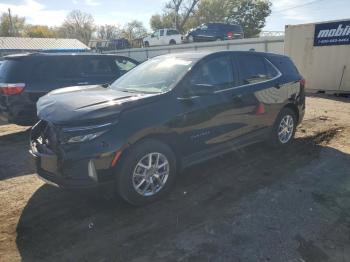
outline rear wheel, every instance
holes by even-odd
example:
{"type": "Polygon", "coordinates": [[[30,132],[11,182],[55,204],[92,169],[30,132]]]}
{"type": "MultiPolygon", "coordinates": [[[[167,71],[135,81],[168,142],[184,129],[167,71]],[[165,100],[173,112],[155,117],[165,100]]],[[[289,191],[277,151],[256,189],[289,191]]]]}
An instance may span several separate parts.
{"type": "Polygon", "coordinates": [[[296,129],[297,121],[296,115],[294,111],[292,109],[288,108],[284,108],[279,114],[276,120],[272,130],[270,141],[273,147],[284,147],[288,145],[293,141],[296,129]]]}
{"type": "Polygon", "coordinates": [[[155,140],[145,140],[145,141],[138,143],[129,150],[125,158],[121,164],[121,167],[117,175],[118,191],[122,198],[128,202],[135,205],[142,205],[159,199],[170,189],[175,179],[176,173],[176,162],[174,154],[168,146],[155,140]]]}
{"type": "Polygon", "coordinates": [[[149,47],[149,42],[147,40],[144,44],[145,47],[149,47]]]}

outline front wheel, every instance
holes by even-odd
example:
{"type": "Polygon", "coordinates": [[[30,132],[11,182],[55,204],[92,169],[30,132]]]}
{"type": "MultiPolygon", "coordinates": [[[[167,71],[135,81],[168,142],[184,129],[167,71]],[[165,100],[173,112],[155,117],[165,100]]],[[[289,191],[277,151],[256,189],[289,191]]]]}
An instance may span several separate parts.
{"type": "Polygon", "coordinates": [[[171,187],[175,179],[176,173],[176,159],[171,149],[166,145],[155,140],[146,140],[133,146],[126,154],[127,154],[121,165],[121,167],[117,175],[118,192],[123,199],[132,204],[137,205],[145,204],[160,199],[171,187]]]}
{"type": "Polygon", "coordinates": [[[288,108],[284,108],[279,114],[276,120],[271,133],[271,138],[270,138],[272,146],[277,147],[284,147],[288,145],[293,141],[296,129],[297,121],[296,115],[294,111],[292,109],[288,108]]]}

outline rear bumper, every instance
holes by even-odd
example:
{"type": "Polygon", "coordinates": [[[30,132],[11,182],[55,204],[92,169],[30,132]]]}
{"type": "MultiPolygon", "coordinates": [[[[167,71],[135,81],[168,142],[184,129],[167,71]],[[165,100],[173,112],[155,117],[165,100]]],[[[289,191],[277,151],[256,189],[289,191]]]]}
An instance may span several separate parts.
{"type": "Polygon", "coordinates": [[[0,119],[9,123],[12,123],[20,125],[30,125],[34,124],[37,120],[36,111],[36,107],[35,102],[31,101],[25,96],[21,94],[22,95],[6,96],[0,95],[0,119]]]}

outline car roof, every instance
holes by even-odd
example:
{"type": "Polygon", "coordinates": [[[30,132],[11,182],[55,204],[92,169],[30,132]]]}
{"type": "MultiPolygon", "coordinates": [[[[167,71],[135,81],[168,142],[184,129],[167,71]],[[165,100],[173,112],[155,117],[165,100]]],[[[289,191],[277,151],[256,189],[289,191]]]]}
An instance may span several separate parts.
{"type": "Polygon", "coordinates": [[[40,57],[51,56],[49,57],[58,56],[109,56],[122,57],[126,57],[113,54],[105,54],[86,52],[47,52],[49,53],[41,52],[32,52],[30,53],[23,53],[15,54],[4,56],[5,60],[7,58],[13,58],[32,57],[40,57]]]}
{"type": "Polygon", "coordinates": [[[200,51],[196,52],[190,52],[178,53],[162,55],[153,58],[174,58],[189,59],[200,60],[208,56],[218,54],[250,54],[259,55],[267,57],[274,56],[285,57],[285,56],[277,54],[264,52],[248,51],[200,51]]]}

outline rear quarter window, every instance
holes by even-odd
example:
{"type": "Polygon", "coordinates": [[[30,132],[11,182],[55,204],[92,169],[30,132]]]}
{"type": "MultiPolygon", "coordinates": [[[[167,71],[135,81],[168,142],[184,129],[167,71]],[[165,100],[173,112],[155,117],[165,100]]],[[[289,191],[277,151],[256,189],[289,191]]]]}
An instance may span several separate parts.
{"type": "Polygon", "coordinates": [[[300,78],[300,74],[292,61],[289,57],[281,56],[270,56],[268,59],[278,68],[284,77],[293,78],[292,80],[298,79],[300,78]]]}
{"type": "Polygon", "coordinates": [[[25,67],[26,62],[22,59],[14,60],[16,59],[6,60],[8,59],[4,60],[0,67],[0,82],[17,83],[24,82],[26,79],[26,73],[27,71],[25,67]]]}

